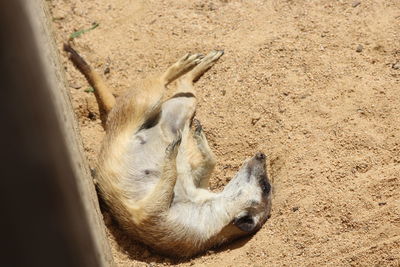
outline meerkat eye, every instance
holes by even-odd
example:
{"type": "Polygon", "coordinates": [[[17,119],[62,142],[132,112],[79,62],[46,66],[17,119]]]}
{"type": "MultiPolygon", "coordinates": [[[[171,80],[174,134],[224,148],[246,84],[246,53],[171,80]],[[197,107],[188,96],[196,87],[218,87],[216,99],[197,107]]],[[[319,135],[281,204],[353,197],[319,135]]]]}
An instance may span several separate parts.
{"type": "Polygon", "coordinates": [[[260,184],[260,186],[264,195],[268,195],[269,194],[271,190],[271,186],[269,182],[267,181],[265,180],[267,179],[261,179],[260,184]]]}

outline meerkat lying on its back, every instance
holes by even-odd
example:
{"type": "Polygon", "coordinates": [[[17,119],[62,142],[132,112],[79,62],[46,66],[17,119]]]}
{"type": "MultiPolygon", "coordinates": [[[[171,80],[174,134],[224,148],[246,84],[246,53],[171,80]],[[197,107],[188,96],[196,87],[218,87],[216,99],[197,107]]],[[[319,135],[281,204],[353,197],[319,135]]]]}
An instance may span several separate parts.
{"type": "Polygon", "coordinates": [[[70,58],[86,77],[94,88],[106,131],[98,160],[96,177],[100,194],[107,204],[122,228],[133,238],[141,241],[162,254],[178,257],[189,257],[242,236],[251,234],[258,230],[269,216],[271,204],[271,188],[266,171],[266,157],[262,152],[247,160],[222,192],[216,193],[207,190],[209,179],[215,165],[215,158],[208,144],[199,122],[193,119],[196,106],[196,100],[193,83],[223,55],[223,51],[214,51],[205,56],[198,54],[188,54],[179,60],[158,77],[142,81],[115,101],[114,97],[107,89],[101,78],[69,45],[65,45],[65,50],[69,52],[70,58]],[[177,79],[177,92],[168,100],[163,99],[167,84],[177,79]]]}

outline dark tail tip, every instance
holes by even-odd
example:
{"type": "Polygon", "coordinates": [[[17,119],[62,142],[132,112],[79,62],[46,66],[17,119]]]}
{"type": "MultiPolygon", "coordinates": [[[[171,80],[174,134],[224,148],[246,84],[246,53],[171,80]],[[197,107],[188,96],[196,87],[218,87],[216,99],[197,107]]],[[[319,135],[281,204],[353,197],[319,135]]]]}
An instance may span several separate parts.
{"type": "Polygon", "coordinates": [[[89,78],[88,75],[90,71],[90,67],[84,59],[80,56],[76,50],[71,47],[68,43],[64,43],[63,46],[64,52],[65,50],[68,54],[69,52],[69,57],[70,59],[77,68],[88,78],[89,78]]]}
{"type": "Polygon", "coordinates": [[[70,54],[72,50],[73,50],[71,46],[67,43],[64,43],[63,46],[63,50],[67,52],[70,52],[70,54]]]}

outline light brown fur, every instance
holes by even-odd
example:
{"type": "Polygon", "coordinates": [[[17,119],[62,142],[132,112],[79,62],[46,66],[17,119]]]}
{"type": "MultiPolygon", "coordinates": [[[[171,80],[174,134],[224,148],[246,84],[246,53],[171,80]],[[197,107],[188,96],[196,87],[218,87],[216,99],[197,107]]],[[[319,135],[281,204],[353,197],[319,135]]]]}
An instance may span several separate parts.
{"type": "Polygon", "coordinates": [[[209,147],[199,122],[195,121],[194,130],[192,125],[196,102],[193,82],[197,79],[214,64],[223,53],[219,51],[213,51],[205,57],[199,54],[188,54],[175,63],[162,75],[139,82],[116,101],[105,85],[102,79],[69,45],[65,45],[65,50],[69,52],[71,59],[86,77],[95,90],[106,132],[98,160],[96,177],[100,194],[123,229],[134,238],[143,242],[161,253],[178,257],[191,257],[211,247],[227,242],[241,236],[253,233],[260,228],[270,213],[270,187],[265,169],[265,155],[261,153],[246,161],[236,176],[221,193],[214,193],[207,190],[209,178],[215,165],[215,158],[209,147]],[[172,98],[164,99],[166,86],[177,78],[178,90],[172,98]]]}

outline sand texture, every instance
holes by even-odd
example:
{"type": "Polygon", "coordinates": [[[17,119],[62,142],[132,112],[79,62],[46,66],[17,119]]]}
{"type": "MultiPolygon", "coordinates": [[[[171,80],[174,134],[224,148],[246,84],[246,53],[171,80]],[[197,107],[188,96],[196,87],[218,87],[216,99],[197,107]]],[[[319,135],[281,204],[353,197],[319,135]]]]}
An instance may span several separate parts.
{"type": "Polygon", "coordinates": [[[173,264],[205,266],[400,266],[400,1],[290,0],[245,1],[233,0],[158,1],[122,0],[49,0],[56,39],[67,74],[74,107],[80,124],[86,155],[93,165],[104,133],[102,129],[94,96],[84,78],[71,64],[62,50],[62,44],[74,31],[90,28],[93,23],[99,23],[98,27],[74,39],[75,46],[106,80],[117,95],[123,92],[136,80],[162,71],[187,52],[207,52],[216,48],[225,50],[225,54],[215,66],[200,79],[196,86],[198,97],[197,118],[202,122],[208,139],[218,161],[211,183],[211,190],[220,190],[233,176],[245,159],[260,150],[268,155],[268,170],[274,186],[272,216],[256,235],[187,261],[180,262],[160,256],[120,232],[108,214],[104,213],[114,257],[118,266],[156,266],[173,264]]]}

